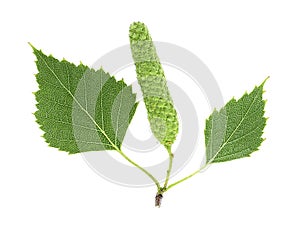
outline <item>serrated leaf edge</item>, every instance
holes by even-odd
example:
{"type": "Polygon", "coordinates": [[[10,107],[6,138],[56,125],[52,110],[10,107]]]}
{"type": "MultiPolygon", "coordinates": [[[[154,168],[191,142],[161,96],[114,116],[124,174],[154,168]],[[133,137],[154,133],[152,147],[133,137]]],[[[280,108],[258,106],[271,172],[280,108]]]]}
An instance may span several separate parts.
{"type": "MultiPolygon", "coordinates": [[[[100,131],[105,137],[109,142],[113,148],[118,151],[121,151],[121,149],[115,145],[113,141],[111,140],[110,139],[106,133],[97,123],[92,117],[78,101],[75,97],[65,86],[61,81],[56,74],[43,58],[41,54],[45,54],[40,50],[36,49],[31,43],[28,43],[32,48],[34,52],[34,53],[39,55],[42,61],[49,70],[53,74],[60,84],[65,90],[71,96],[75,102],[80,108],[91,120],[94,124],[100,131]]],[[[116,78],[108,73],[111,78],[117,83],[119,83],[119,82],[125,85],[130,88],[131,91],[132,89],[132,85],[127,85],[124,81],[123,79],[117,81],[116,78]]],[[[85,66],[81,61],[79,66],[83,66],[90,70],[94,72],[96,72],[96,70],[92,68],[85,66]]],[[[67,62],[77,67],[74,63],[71,63],[64,59],[59,62],[67,62]]],[[[136,102],[134,107],[136,111],[136,109],[138,102],[136,102]]],[[[56,58],[51,55],[49,56],[46,55],[48,57],[56,58]]],[[[51,146],[50,142],[46,141],[48,143],[50,147],[51,146]]],[[[102,67],[98,70],[103,70],[102,67]]],[[[37,120],[36,121],[37,123],[41,125],[37,120]]],[[[42,137],[45,139],[43,133],[42,137]]],[[[74,154],[70,152],[69,152],[69,154],[74,154]]],[[[34,75],[36,76],[38,73],[34,75]]],[[[34,61],[37,62],[38,60],[34,61]]],[[[102,72],[106,73],[105,71],[102,72]]]]}
{"type": "MultiPolygon", "coordinates": [[[[244,119],[244,117],[236,128],[231,134],[227,140],[220,146],[220,148],[214,156],[209,161],[205,163],[204,167],[205,167],[213,162],[213,161],[222,149],[228,142],[230,139],[230,138],[235,132],[241,124],[243,121],[244,119]]],[[[262,83],[261,85],[257,86],[254,87],[254,89],[262,87],[262,89],[265,83],[270,77],[269,75],[262,83]]],[[[218,110],[214,109],[213,112],[206,121],[210,121],[209,120],[213,113],[217,112],[218,114],[223,109],[221,108],[222,109],[218,110]]],[[[257,97],[257,94],[254,99],[246,113],[246,115],[255,101],[257,97]]],[[[234,97],[228,102],[233,101],[237,102],[240,99],[236,100],[234,97]]],[[[265,141],[265,138],[263,138],[261,143],[265,141]]],[[[249,95],[248,91],[247,93],[246,91],[245,94],[249,95]]],[[[266,101],[266,100],[263,100],[265,105],[266,101]]],[[[262,94],[265,92],[263,89],[262,94]]],[[[249,157],[250,157],[250,154],[246,156],[249,157]]],[[[227,103],[223,108],[226,107],[227,103]]],[[[267,118],[264,117],[266,120],[267,122],[267,118]]],[[[265,113],[265,110],[262,111],[265,113]]],[[[257,149],[254,151],[258,150],[258,146],[257,149]]],[[[244,96],[243,94],[242,98],[244,96]]],[[[227,124],[226,125],[227,127],[227,124]]],[[[212,128],[211,129],[212,131],[212,128]]]]}

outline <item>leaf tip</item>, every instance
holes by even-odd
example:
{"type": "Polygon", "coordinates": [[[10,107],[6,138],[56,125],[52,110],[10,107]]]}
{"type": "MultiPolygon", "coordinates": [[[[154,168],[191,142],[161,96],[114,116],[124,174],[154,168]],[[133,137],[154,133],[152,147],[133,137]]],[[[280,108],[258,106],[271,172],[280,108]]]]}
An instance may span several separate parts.
{"type": "Polygon", "coordinates": [[[34,50],[38,50],[29,42],[27,42],[30,47],[34,50]]]}
{"type": "MultiPolygon", "coordinates": [[[[29,45],[32,49],[34,54],[37,56],[37,54],[42,53],[42,51],[37,49],[37,48],[33,46],[29,41],[28,43],[29,45]]],[[[38,60],[34,61],[37,62],[37,61],[38,60]]]]}
{"type": "Polygon", "coordinates": [[[269,78],[270,80],[270,76],[267,76],[260,86],[264,86],[264,85],[269,78]]]}

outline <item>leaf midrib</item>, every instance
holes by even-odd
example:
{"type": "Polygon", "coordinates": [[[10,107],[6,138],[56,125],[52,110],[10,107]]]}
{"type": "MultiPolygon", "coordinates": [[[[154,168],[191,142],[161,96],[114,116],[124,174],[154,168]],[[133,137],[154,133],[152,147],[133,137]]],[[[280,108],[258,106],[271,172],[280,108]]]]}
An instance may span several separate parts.
{"type": "MultiPolygon", "coordinates": [[[[211,158],[207,164],[210,164],[220,152],[226,145],[234,134],[238,129],[241,125],[247,116],[247,115],[249,112],[254,103],[257,98],[258,94],[258,92],[257,92],[254,98],[244,116],[245,117],[243,117],[238,125],[230,135],[227,140],[223,143],[219,150],[218,150],[214,156],[214,157],[211,158]]],[[[226,124],[227,126],[227,121],[226,124]]]]}
{"type": "MultiPolygon", "coordinates": [[[[37,53],[40,57],[43,62],[46,66],[51,72],[53,74],[60,84],[67,92],[73,99],[83,112],[86,113],[86,114],[94,124],[100,131],[114,148],[116,149],[114,150],[120,151],[120,150],[110,139],[106,133],[97,123],[87,111],[82,106],[71,92],[69,89],[67,89],[65,85],[64,85],[56,74],[48,64],[43,58],[37,50],[37,53]]],[[[102,142],[101,144],[103,144],[102,142]]]]}

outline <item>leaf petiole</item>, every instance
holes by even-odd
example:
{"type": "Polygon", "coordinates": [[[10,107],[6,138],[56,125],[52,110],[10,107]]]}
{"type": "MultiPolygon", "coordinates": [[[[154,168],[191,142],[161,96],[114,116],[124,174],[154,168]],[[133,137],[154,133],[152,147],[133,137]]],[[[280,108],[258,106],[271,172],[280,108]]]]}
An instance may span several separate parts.
{"type": "Polygon", "coordinates": [[[121,153],[121,156],[133,165],[138,168],[143,172],[154,182],[157,187],[158,191],[161,190],[160,184],[159,183],[157,179],[148,171],[144,168],[140,166],[140,165],[136,163],[127,156],[124,152],[120,150],[116,150],[120,155],[121,153]]]}
{"type": "Polygon", "coordinates": [[[164,190],[167,191],[171,188],[177,185],[178,184],[179,184],[187,180],[200,172],[207,167],[208,164],[205,164],[204,166],[194,172],[187,176],[179,180],[178,181],[171,184],[164,190]]]}

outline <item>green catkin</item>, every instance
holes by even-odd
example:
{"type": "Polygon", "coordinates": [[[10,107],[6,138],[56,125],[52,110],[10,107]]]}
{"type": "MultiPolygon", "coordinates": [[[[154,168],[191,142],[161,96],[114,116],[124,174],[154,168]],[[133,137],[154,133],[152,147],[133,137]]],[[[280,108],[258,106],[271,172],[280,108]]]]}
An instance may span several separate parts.
{"type": "Polygon", "coordinates": [[[145,104],[148,114],[148,119],[150,123],[151,129],[154,135],[159,141],[169,151],[171,150],[171,146],[174,142],[178,133],[178,129],[179,125],[175,108],[167,86],[167,83],[162,66],[157,55],[156,50],[146,25],[140,22],[136,22],[131,24],[129,33],[132,55],[135,62],[137,78],[142,91],[145,104]]]}

